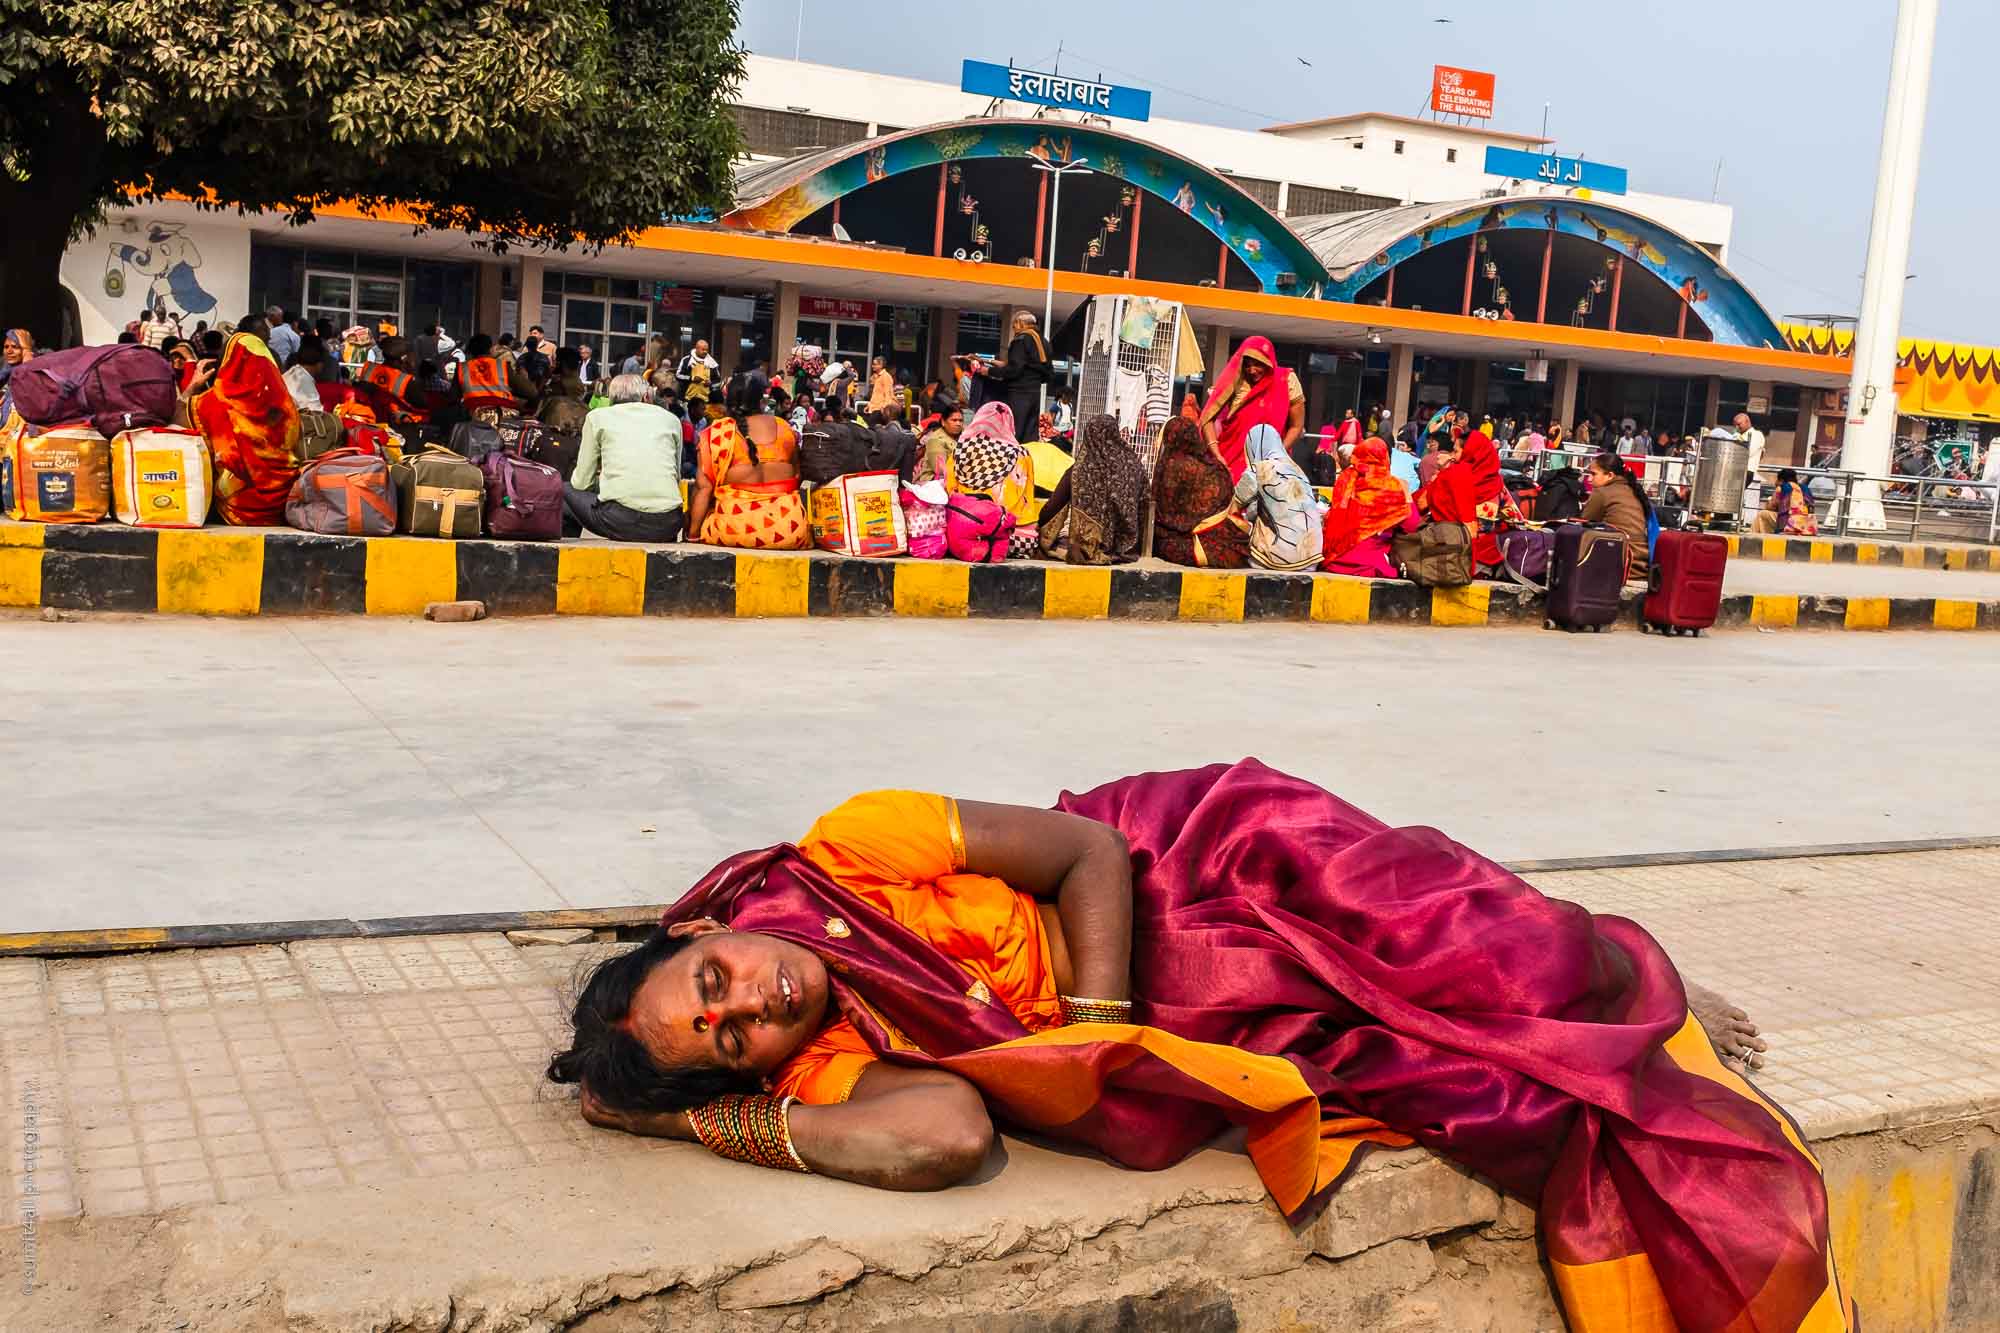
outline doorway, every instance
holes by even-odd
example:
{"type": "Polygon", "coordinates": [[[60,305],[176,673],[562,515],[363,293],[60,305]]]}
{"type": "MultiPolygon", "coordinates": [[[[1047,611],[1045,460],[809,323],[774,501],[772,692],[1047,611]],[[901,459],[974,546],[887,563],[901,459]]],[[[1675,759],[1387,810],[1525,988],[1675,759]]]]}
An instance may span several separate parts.
{"type": "Polygon", "coordinates": [[[875,328],[874,322],[801,319],[797,325],[799,337],[806,343],[821,346],[830,365],[843,360],[852,362],[857,376],[865,383],[871,366],[875,328]]]}

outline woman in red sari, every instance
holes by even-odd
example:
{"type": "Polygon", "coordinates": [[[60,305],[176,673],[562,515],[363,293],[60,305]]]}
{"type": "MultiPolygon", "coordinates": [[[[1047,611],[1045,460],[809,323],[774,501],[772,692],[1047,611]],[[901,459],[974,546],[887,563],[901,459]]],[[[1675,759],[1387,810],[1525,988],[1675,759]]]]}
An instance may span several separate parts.
{"type": "Polygon", "coordinates": [[[1551,899],[1432,829],[1391,829],[1311,784],[1247,762],[1120,780],[1039,811],[895,791],[859,797],[822,818],[801,842],[733,857],[693,888],[640,948],[600,965],[575,1004],[573,1045],[552,1059],[550,1078],[583,1086],[583,1114],[596,1125],[695,1141],[733,1159],[898,1189],[935,1189],[967,1179],[986,1160],[995,1120],[1095,1149],[1127,1167],[1164,1168],[1234,1122],[1281,1211],[1298,1223],[1322,1207],[1364,1150],[1421,1144],[1484,1175],[1539,1209],[1542,1238],[1572,1329],[1846,1329],[1847,1319],[1830,1266],[1824,1182],[1795,1127],[1716,1051],[1756,1063],[1754,1029],[1710,995],[1689,992],[1657,943],[1634,923],[1551,899]]]}
{"type": "Polygon", "coordinates": [[[1232,484],[1240,478],[1246,466],[1246,440],[1257,425],[1268,425],[1280,433],[1283,448],[1288,452],[1303,434],[1305,397],[1296,375],[1277,364],[1274,345],[1263,336],[1252,336],[1241,345],[1217,381],[1198,419],[1203,438],[1214,447],[1230,470],[1232,484]]]}
{"type": "Polygon", "coordinates": [[[1391,578],[1398,577],[1391,555],[1391,542],[1396,533],[1415,530],[1421,521],[1405,486],[1391,472],[1388,445],[1376,436],[1355,443],[1349,466],[1337,477],[1324,523],[1322,567],[1327,571],[1364,577],[1391,578]]]}
{"type": "Polygon", "coordinates": [[[1430,485],[1418,496],[1417,504],[1435,521],[1464,523],[1473,537],[1473,560],[1481,568],[1498,566],[1502,561],[1495,533],[1524,520],[1501,475],[1497,446],[1483,431],[1473,430],[1464,438],[1457,459],[1437,473],[1430,485]]]}

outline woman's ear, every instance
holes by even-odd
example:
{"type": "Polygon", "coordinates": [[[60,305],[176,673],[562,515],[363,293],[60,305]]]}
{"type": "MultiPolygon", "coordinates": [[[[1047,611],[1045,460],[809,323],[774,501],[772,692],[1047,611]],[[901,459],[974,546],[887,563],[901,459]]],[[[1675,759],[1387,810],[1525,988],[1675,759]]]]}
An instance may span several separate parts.
{"type": "Polygon", "coordinates": [[[668,935],[673,938],[693,938],[714,933],[727,933],[731,927],[712,918],[704,917],[668,926],[668,935]]]}

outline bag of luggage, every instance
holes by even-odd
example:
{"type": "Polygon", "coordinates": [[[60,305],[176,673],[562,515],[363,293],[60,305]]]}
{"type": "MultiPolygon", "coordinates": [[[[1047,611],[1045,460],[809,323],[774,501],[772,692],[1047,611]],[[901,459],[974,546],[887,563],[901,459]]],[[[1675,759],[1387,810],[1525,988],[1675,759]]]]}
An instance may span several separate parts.
{"type": "Polygon", "coordinates": [[[934,480],[920,485],[904,482],[901,488],[901,504],[905,513],[905,525],[909,555],[914,558],[941,559],[950,554],[947,535],[948,517],[948,495],[942,482],[934,480]]]}
{"type": "Polygon", "coordinates": [[[576,399],[564,397],[556,397],[544,401],[538,409],[536,419],[549,428],[560,432],[581,431],[588,409],[584,403],[576,399]]]}
{"type": "Polygon", "coordinates": [[[173,427],[155,427],[121,432],[112,443],[115,515],[121,524],[150,528],[199,528],[205,524],[212,497],[212,462],[208,446],[197,431],[173,427]]]}
{"type": "Polygon", "coordinates": [[[78,422],[42,429],[30,423],[19,437],[15,450],[14,479],[18,517],[31,521],[55,524],[84,524],[102,521],[110,512],[111,470],[109,441],[88,423],[78,422]]]}
{"type": "Polygon", "coordinates": [[[398,505],[397,530],[411,535],[456,538],[479,537],[486,482],[480,469],[446,448],[432,448],[408,455],[389,467],[398,505]]]}
{"type": "Polygon", "coordinates": [[[338,448],[347,442],[347,431],[345,423],[330,411],[301,410],[299,414],[300,426],[298,442],[293,453],[300,463],[305,463],[332,449],[338,448]]]}
{"type": "Polygon", "coordinates": [[[1549,566],[1549,581],[1545,612],[1545,628],[1560,627],[1572,633],[1587,627],[1597,633],[1617,618],[1628,560],[1624,535],[1606,526],[1564,523],[1557,528],[1549,566]]]}
{"type": "Polygon", "coordinates": [[[487,456],[503,452],[503,442],[500,433],[494,425],[478,420],[461,420],[451,428],[447,446],[450,450],[476,465],[480,464],[487,456]]]}
{"type": "Polygon", "coordinates": [[[1505,572],[1516,582],[1535,591],[1547,591],[1549,568],[1555,544],[1556,533],[1545,529],[1511,528],[1498,533],[1497,540],[1505,572]]]}
{"type": "Polygon", "coordinates": [[[484,479],[484,513],[487,535],[496,538],[527,540],[557,540],[561,538],[564,507],[564,478],[551,466],[501,453],[490,453],[478,465],[484,479]]]}
{"type": "Polygon", "coordinates": [[[1431,522],[1411,533],[1398,534],[1392,541],[1392,556],[1410,581],[1424,587],[1448,587],[1469,585],[1474,579],[1474,567],[1471,538],[1463,524],[1454,522],[1431,522]]]}
{"type": "Polygon", "coordinates": [[[953,494],[947,501],[947,543],[950,554],[957,559],[974,563],[1000,563],[1006,560],[1017,520],[1014,515],[984,496],[953,494]]]}
{"type": "Polygon", "coordinates": [[[26,427],[8,401],[4,409],[4,421],[0,421],[0,512],[10,519],[20,520],[21,515],[15,482],[16,446],[26,427]]]}
{"type": "Polygon", "coordinates": [[[315,386],[323,410],[331,412],[341,405],[355,402],[357,397],[356,390],[352,385],[338,381],[318,381],[315,386]]]}
{"type": "Polygon", "coordinates": [[[1649,576],[1649,591],[1640,610],[1641,631],[1655,629],[1671,635],[1684,632],[1694,634],[1713,625],[1719,613],[1728,556],[1727,539],[1717,534],[1670,530],[1660,532],[1649,576]]]}
{"type": "Polygon", "coordinates": [[[1585,497],[1581,474],[1575,468],[1563,468],[1546,473],[1540,481],[1532,512],[1533,519],[1538,522],[1551,523],[1580,517],[1585,497]]]}
{"type": "Polygon", "coordinates": [[[573,477],[581,449],[581,429],[560,430],[544,421],[528,420],[523,422],[514,450],[516,456],[551,467],[566,481],[573,477]]]}
{"type": "Polygon", "coordinates": [[[883,425],[870,428],[870,443],[865,462],[868,471],[896,471],[900,482],[908,479],[913,472],[916,443],[914,434],[896,425],[883,425]]]}
{"type": "Polygon", "coordinates": [[[107,440],[125,430],[172,423],[177,404],[177,379],[171,363],[158,351],[140,344],[116,344],[108,346],[81,347],[43,354],[17,366],[8,382],[15,409],[29,425],[46,427],[87,419],[99,435],[107,440]]]}
{"type": "Polygon", "coordinates": [[[899,477],[894,470],[846,474],[810,493],[808,519],[815,544],[821,549],[852,556],[897,556],[909,549],[904,514],[899,498],[899,477]]]}
{"type": "Polygon", "coordinates": [[[801,437],[799,448],[800,480],[807,486],[823,486],[841,475],[868,470],[868,449],[872,441],[872,434],[852,428],[846,422],[823,422],[807,428],[801,437]]]}
{"type": "Polygon", "coordinates": [[[528,422],[519,411],[502,411],[492,424],[499,436],[502,452],[519,457],[520,438],[528,422]]]}
{"type": "Polygon", "coordinates": [[[378,454],[340,446],[322,454],[304,468],[290,491],[285,510],[286,523],[295,528],[329,535],[366,536],[388,535],[396,531],[399,515],[396,487],[391,475],[391,465],[378,454]]]}

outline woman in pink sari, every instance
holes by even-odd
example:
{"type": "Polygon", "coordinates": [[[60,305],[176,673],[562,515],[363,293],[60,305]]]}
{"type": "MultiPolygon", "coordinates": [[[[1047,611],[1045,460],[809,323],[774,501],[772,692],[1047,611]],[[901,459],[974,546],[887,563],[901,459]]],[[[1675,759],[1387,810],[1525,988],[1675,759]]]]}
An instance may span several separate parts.
{"type": "Polygon", "coordinates": [[[732,857],[696,886],[638,949],[599,965],[576,1002],[572,1045],[552,1059],[550,1078],[582,1085],[584,1116],[599,1126],[691,1140],[732,1159],[897,1189],[933,1189],[967,1180],[987,1159],[996,1120],[1095,1150],[1130,1168],[1167,1167],[1233,1123],[1280,1210],[1298,1224],[1322,1207],[1365,1151],[1423,1144],[1538,1208],[1546,1255],[1573,1330],[1846,1330],[1849,1320],[1830,1267],[1825,1185],[1795,1126],[1742,1076],[1762,1046],[1739,1012],[1684,984],[1658,943],[1632,922],[1545,897],[1508,872],[1429,828],[1391,829],[1309,783],[1251,762],[1125,779],[1037,810],[896,791],[859,796],[822,818],[802,841],[732,857]]]}
{"type": "Polygon", "coordinates": [[[1230,469],[1232,481],[1239,480],[1246,466],[1245,444],[1251,431],[1258,425],[1269,425],[1280,434],[1282,447],[1288,452],[1303,434],[1305,407],[1304,392],[1295,374],[1277,364],[1274,346],[1263,336],[1246,338],[1217,381],[1198,420],[1204,438],[1214,447],[1230,469]]]}

